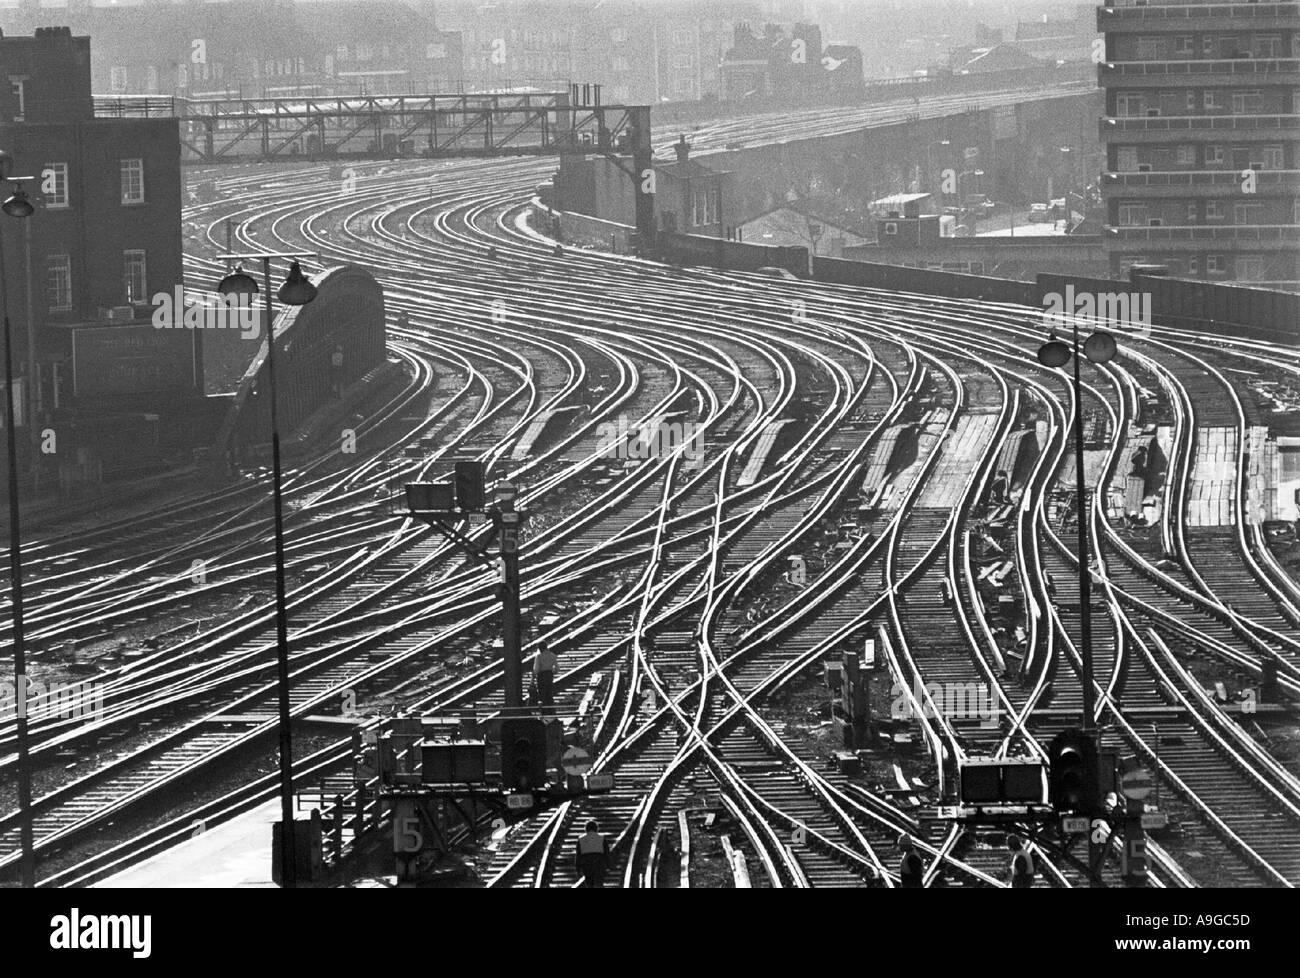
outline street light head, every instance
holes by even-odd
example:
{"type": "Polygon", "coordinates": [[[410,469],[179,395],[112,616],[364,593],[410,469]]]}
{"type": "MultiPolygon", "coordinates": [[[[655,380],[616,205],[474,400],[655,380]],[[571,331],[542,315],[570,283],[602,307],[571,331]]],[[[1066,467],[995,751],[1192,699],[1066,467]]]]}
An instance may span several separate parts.
{"type": "Polygon", "coordinates": [[[299,306],[308,304],[316,298],[317,289],[303,272],[298,261],[293,261],[287,278],[278,291],[279,300],[288,305],[299,306]]]}
{"type": "Polygon", "coordinates": [[[259,293],[259,287],[254,277],[243,271],[242,267],[237,266],[235,271],[225,276],[218,285],[218,291],[224,296],[233,296],[243,299],[249,299],[259,293]]]}
{"type": "Polygon", "coordinates": [[[33,214],[35,209],[22,187],[17,187],[11,195],[0,205],[0,209],[8,216],[20,218],[28,218],[33,214]]]}
{"type": "Polygon", "coordinates": [[[1117,355],[1117,345],[1113,336],[1107,332],[1099,330],[1090,335],[1083,345],[1084,352],[1089,360],[1098,364],[1103,364],[1111,361],[1117,355]]]}
{"type": "Polygon", "coordinates": [[[1060,340],[1052,339],[1040,347],[1037,353],[1037,358],[1042,365],[1051,368],[1058,368],[1063,366],[1069,361],[1071,354],[1069,346],[1060,340]]]}

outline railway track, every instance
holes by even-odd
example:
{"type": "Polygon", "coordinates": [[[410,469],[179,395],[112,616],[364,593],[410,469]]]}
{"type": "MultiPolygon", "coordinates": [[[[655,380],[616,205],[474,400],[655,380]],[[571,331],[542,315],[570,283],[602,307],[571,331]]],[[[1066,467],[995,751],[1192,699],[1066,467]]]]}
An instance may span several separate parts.
{"type": "MultiPolygon", "coordinates": [[[[625,887],[680,883],[667,856],[704,831],[693,811],[700,798],[723,819],[757,886],[897,886],[896,836],[915,836],[932,886],[1003,886],[1005,856],[971,836],[922,820],[923,811],[950,793],[957,761],[983,755],[1034,755],[1082,709],[1077,569],[1067,528],[1087,518],[1099,547],[1093,594],[1095,679],[1105,744],[1140,757],[1155,772],[1182,833],[1156,849],[1155,884],[1295,885],[1300,876],[1300,789],[1290,760],[1205,687],[1216,681],[1253,682],[1271,656],[1290,695],[1299,690],[1297,588],[1264,540],[1245,475],[1263,415],[1242,367],[1300,386],[1286,350],[1163,329],[1123,340],[1114,366],[1086,370],[1084,404],[1032,355],[1043,333],[1034,309],[790,282],[557,249],[522,221],[539,167],[534,161],[365,165],[355,193],[340,194],[323,167],[298,167],[291,182],[249,167],[224,180],[225,198],[191,209],[189,272],[214,279],[227,225],[238,248],[284,244],[373,268],[403,326],[390,325],[391,356],[405,380],[376,411],[355,459],[325,452],[289,471],[293,713],[310,746],[295,761],[303,790],[343,762],[348,744],[331,727],[350,710],[499,710],[502,678],[490,644],[495,611],[492,579],[388,504],[402,482],[445,474],[453,457],[482,458],[491,477],[520,482],[527,511],[525,601],[533,623],[526,655],[543,639],[558,654],[557,710],[591,710],[597,770],[615,773],[618,790],[517,821],[482,856],[489,886],[577,886],[568,852],[589,816],[614,840],[614,875],[625,887]],[[900,703],[908,736],[868,747],[862,774],[827,768],[832,745],[801,704],[818,701],[822,662],[878,638],[877,709],[900,703]],[[1168,430],[1169,460],[1145,487],[1164,503],[1152,527],[1134,530],[1112,504],[1148,426],[1168,430]],[[702,451],[611,452],[599,426],[622,418],[633,432],[671,418],[694,424],[702,451]],[[1072,499],[1066,432],[1076,410],[1094,427],[1087,501],[1072,499]],[[926,685],[979,690],[990,710],[973,717],[938,708],[926,685]],[[1201,485],[1230,481],[1221,525],[1185,519],[1201,485]],[[784,577],[794,557],[809,571],[798,585],[784,577]],[[546,411],[555,418],[533,442],[525,434],[546,411]],[[992,490],[999,467],[1010,465],[1005,496],[992,490]],[[1227,477],[1206,476],[1212,453],[1227,477]]],[[[172,839],[188,818],[226,818],[274,794],[267,781],[220,787],[274,754],[274,643],[266,587],[269,513],[258,475],[79,535],[51,535],[32,543],[35,658],[48,676],[75,675],[103,686],[102,716],[34,722],[37,854],[44,883],[87,883],[172,839]],[[84,671],[72,648],[104,642],[130,628],[152,630],[151,643],[128,658],[84,671]],[[209,584],[179,584],[195,558],[209,562],[209,584]],[[181,621],[196,608],[212,611],[198,627],[181,621]]],[[[0,814],[0,880],[16,873],[17,816],[0,814]]],[[[1038,851],[1043,885],[1085,885],[1076,866],[1038,851]]],[[[0,721],[0,795],[12,809],[13,723],[0,721]]],[[[696,133],[697,149],[731,135],[722,125],[696,133]]]]}

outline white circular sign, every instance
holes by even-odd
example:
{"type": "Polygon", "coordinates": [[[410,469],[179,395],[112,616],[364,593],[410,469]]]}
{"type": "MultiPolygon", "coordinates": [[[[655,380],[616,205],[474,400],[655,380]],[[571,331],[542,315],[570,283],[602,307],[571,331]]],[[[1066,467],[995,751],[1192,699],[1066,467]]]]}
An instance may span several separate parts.
{"type": "Polygon", "coordinates": [[[577,776],[585,774],[589,771],[592,765],[588,752],[582,748],[574,746],[567,749],[563,754],[561,760],[562,767],[566,774],[577,776]]]}

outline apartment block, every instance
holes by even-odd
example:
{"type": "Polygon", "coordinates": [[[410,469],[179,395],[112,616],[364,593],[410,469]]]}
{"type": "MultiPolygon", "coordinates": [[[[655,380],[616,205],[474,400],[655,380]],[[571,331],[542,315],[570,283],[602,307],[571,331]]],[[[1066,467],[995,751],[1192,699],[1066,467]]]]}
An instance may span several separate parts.
{"type": "Polygon", "coordinates": [[[1099,130],[1107,158],[1101,184],[1106,212],[1104,238],[1113,273],[1121,273],[1134,263],[1163,263],[1176,276],[1245,282],[1276,288],[1300,289],[1300,162],[1300,117],[1296,106],[1300,83],[1300,2],[1151,2],[1117,0],[1097,8],[1098,27],[1104,37],[1104,59],[1097,68],[1106,103],[1099,130]]]}

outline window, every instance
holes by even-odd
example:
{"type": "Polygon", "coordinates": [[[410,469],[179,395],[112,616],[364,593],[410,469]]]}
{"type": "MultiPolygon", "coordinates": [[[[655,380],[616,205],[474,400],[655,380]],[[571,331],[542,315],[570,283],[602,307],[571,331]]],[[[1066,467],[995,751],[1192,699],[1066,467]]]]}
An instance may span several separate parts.
{"type": "Polygon", "coordinates": [[[1283,50],[1281,36],[1270,34],[1266,35],[1256,35],[1254,53],[1257,58],[1281,58],[1283,50]]]}
{"type": "Polygon", "coordinates": [[[1225,162],[1225,153],[1223,145],[1213,144],[1208,144],[1205,150],[1205,161],[1208,165],[1212,163],[1221,164],[1225,162]]]}
{"type": "Polygon", "coordinates": [[[1193,256],[1189,258],[1187,263],[1188,273],[1189,277],[1195,277],[1199,275],[1199,259],[1193,256]]]}
{"type": "Polygon", "coordinates": [[[611,69],[615,72],[627,72],[629,69],[628,59],[622,55],[613,55],[611,61],[611,69]]]}
{"type": "Polygon", "coordinates": [[[1234,224],[1241,225],[1258,225],[1264,222],[1264,205],[1260,203],[1236,203],[1233,208],[1234,224]]]}
{"type": "Polygon", "coordinates": [[[1194,201],[1189,201],[1187,207],[1187,220],[1191,223],[1195,223],[1197,220],[1198,212],[1197,203],[1194,201]]]}
{"type": "Polygon", "coordinates": [[[1165,56],[1165,38],[1156,34],[1156,36],[1140,36],[1137,41],[1137,60],[1162,60],[1165,56]]]}
{"type": "Polygon", "coordinates": [[[1261,105],[1261,92],[1257,89],[1232,92],[1232,113],[1237,114],[1253,114],[1258,113],[1261,105]]]}
{"type": "Polygon", "coordinates": [[[1186,94],[1186,109],[1190,111],[1197,109],[1197,93],[1193,90],[1189,90],[1186,94]]]}
{"type": "Polygon", "coordinates": [[[610,32],[611,42],[615,44],[622,44],[627,43],[629,36],[627,28],[615,28],[610,32]]]}
{"type": "Polygon", "coordinates": [[[13,121],[22,122],[25,118],[25,86],[26,76],[10,76],[11,89],[14,100],[14,110],[13,121]]]}
{"type": "Polygon", "coordinates": [[[1142,92],[1118,92],[1116,100],[1116,114],[1123,117],[1143,115],[1144,100],[1142,92]]]}
{"type": "Polygon", "coordinates": [[[1176,35],[1173,39],[1173,49],[1175,54],[1182,56],[1191,56],[1194,52],[1194,37],[1191,35],[1176,35]]]}
{"type": "Polygon", "coordinates": [[[45,207],[50,208],[65,208],[69,206],[68,182],[68,164],[64,162],[45,163],[41,177],[42,191],[45,196],[45,207]]]}
{"type": "Polygon", "coordinates": [[[1264,279],[1266,273],[1264,257],[1257,255],[1252,256],[1237,256],[1235,263],[1235,278],[1244,281],[1259,281],[1264,279]]]}
{"type": "Polygon", "coordinates": [[[145,81],[145,89],[147,94],[156,94],[158,91],[158,86],[159,78],[157,66],[150,66],[146,68],[145,81]]]}
{"type": "Polygon", "coordinates": [[[1203,105],[1205,109],[1223,109],[1225,105],[1220,92],[1216,90],[1205,90],[1203,97],[1203,105]]]}
{"type": "Polygon", "coordinates": [[[1215,46],[1214,36],[1210,35],[1205,35],[1202,40],[1202,48],[1203,54],[1211,56],[1214,54],[1215,46]]]}
{"type": "Polygon", "coordinates": [[[1118,172],[1136,172],[1138,167],[1138,151],[1137,147],[1131,146],[1119,147],[1117,150],[1117,166],[1118,172]]]}
{"type": "Polygon", "coordinates": [[[716,195],[707,190],[699,190],[692,193],[692,224],[697,227],[717,223],[717,199],[716,195]]]}
{"type": "Polygon", "coordinates": [[[1205,203],[1205,215],[1207,220],[1214,219],[1214,220],[1223,219],[1225,215],[1223,202],[1218,200],[1207,200],[1205,203]]]}
{"type": "Polygon", "coordinates": [[[141,303],[147,301],[148,297],[146,275],[146,254],[144,250],[127,250],[123,252],[124,264],[124,288],[126,301],[130,303],[141,303]]]}
{"type": "Polygon", "coordinates": [[[1194,165],[1196,161],[1195,152],[1195,147],[1190,144],[1181,144],[1177,146],[1176,155],[1176,160],[1179,165],[1194,165]]]}
{"type": "Polygon", "coordinates": [[[143,168],[143,159],[121,159],[120,164],[121,204],[136,204],[145,202],[143,168]]]}
{"type": "Polygon", "coordinates": [[[1211,274],[1220,273],[1226,271],[1222,256],[1216,255],[1206,255],[1206,270],[1207,274],[1211,274]]]}
{"type": "Polygon", "coordinates": [[[49,312],[67,311],[72,309],[72,282],[70,257],[66,255],[50,255],[46,262],[46,300],[49,312]]]}
{"type": "Polygon", "coordinates": [[[1262,169],[1273,170],[1279,170],[1284,168],[1284,148],[1280,145],[1266,145],[1259,148],[1260,158],[1262,162],[1262,169]]]}
{"type": "Polygon", "coordinates": [[[111,91],[119,93],[127,91],[128,85],[128,77],[127,68],[123,66],[114,66],[110,68],[110,87],[111,91]]]}
{"type": "Polygon", "coordinates": [[[1145,204],[1138,202],[1121,202],[1118,208],[1119,222],[1120,226],[1141,226],[1147,224],[1147,209],[1145,204]]]}

